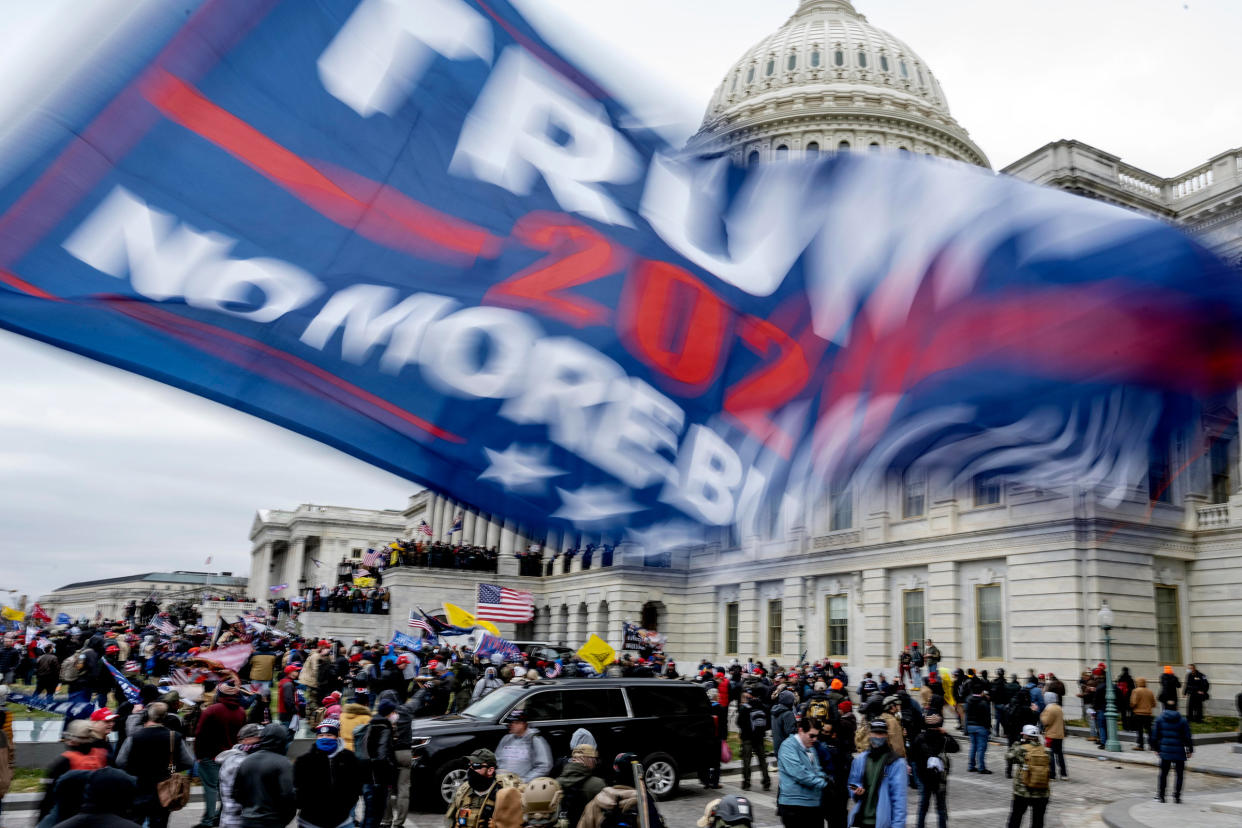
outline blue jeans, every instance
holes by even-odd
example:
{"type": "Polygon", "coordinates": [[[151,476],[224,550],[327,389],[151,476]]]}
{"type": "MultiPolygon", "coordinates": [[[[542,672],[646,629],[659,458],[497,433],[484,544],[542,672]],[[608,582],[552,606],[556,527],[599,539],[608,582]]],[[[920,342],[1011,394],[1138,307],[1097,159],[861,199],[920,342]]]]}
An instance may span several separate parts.
{"type": "Polygon", "coordinates": [[[362,795],[364,806],[364,813],[362,828],[378,828],[384,815],[388,802],[388,794],[389,786],[371,783],[365,783],[363,787],[362,795]]]}
{"type": "Polygon", "coordinates": [[[195,771],[202,784],[204,807],[204,812],[199,824],[206,825],[219,825],[219,764],[212,760],[199,759],[195,771]]]}
{"type": "Polygon", "coordinates": [[[971,744],[968,765],[970,769],[986,770],[986,752],[990,729],[980,725],[968,724],[967,729],[971,744]]]}

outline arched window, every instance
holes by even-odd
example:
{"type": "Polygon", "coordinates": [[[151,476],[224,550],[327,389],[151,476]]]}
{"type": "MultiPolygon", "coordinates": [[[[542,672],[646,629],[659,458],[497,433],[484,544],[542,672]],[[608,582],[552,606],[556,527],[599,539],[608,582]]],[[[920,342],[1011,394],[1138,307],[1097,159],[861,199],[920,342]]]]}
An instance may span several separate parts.
{"type": "Polygon", "coordinates": [[[890,69],[888,57],[885,55],[880,55],[880,66],[883,72],[889,72],[890,69]]]}
{"type": "Polygon", "coordinates": [[[858,53],[858,64],[860,68],[867,68],[867,52],[860,50],[858,53]]]}
{"type": "Polygon", "coordinates": [[[755,73],[755,65],[749,67],[746,81],[748,85],[754,81],[755,73]]]}
{"type": "Polygon", "coordinates": [[[782,144],[776,148],[776,160],[781,161],[787,160],[789,150],[788,146],[782,144]]]}
{"type": "Polygon", "coordinates": [[[796,53],[792,53],[788,56],[787,63],[787,70],[792,71],[796,70],[797,66],[797,57],[796,53]]]}
{"type": "Polygon", "coordinates": [[[747,161],[747,167],[758,165],[760,158],[760,154],[756,149],[749,154],[747,161]]]}
{"type": "Polygon", "coordinates": [[[737,90],[740,78],[740,71],[735,74],[732,85],[731,92],[736,92],[737,90]]]}
{"type": "Polygon", "coordinates": [[[809,142],[806,148],[806,152],[808,156],[813,156],[818,155],[820,150],[818,142],[809,142]]]}
{"type": "Polygon", "coordinates": [[[836,50],[834,53],[834,61],[835,65],[839,67],[844,65],[844,52],[841,50],[836,50]]]}
{"type": "Polygon", "coordinates": [[[918,82],[920,86],[926,85],[923,73],[920,67],[916,67],[918,82]]]}
{"type": "Polygon", "coordinates": [[[878,151],[882,146],[877,142],[871,142],[869,145],[869,150],[878,151]]]}
{"type": "Polygon", "coordinates": [[[899,66],[900,74],[903,79],[908,79],[909,76],[907,64],[904,60],[899,60],[899,66]]]}
{"type": "Polygon", "coordinates": [[[838,147],[837,146],[838,151],[849,151],[851,147],[849,141],[843,140],[839,142],[838,147]]]}
{"type": "Polygon", "coordinates": [[[774,74],[775,70],[775,57],[770,57],[767,63],[766,68],[766,75],[770,77],[774,74]]]}
{"type": "Polygon", "coordinates": [[[818,68],[821,63],[821,55],[819,50],[816,49],[811,52],[810,64],[812,68],[818,68]]]}
{"type": "Polygon", "coordinates": [[[908,155],[909,151],[908,148],[904,146],[899,146],[898,150],[902,153],[907,153],[908,155]]]}

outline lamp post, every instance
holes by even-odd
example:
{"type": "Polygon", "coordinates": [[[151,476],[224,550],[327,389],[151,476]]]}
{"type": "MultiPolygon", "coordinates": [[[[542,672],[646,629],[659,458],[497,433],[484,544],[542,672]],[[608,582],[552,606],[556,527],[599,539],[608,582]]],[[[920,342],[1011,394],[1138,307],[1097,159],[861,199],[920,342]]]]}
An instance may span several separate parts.
{"type": "Polygon", "coordinates": [[[799,667],[800,665],[805,651],[803,647],[804,631],[804,626],[801,622],[797,624],[798,644],[798,653],[799,667]]]}
{"type": "Polygon", "coordinates": [[[1111,629],[1113,628],[1114,616],[1106,601],[1103,601],[1098,616],[1098,623],[1103,631],[1106,650],[1105,665],[1106,699],[1106,707],[1105,712],[1107,741],[1104,750],[1111,752],[1120,752],[1121,748],[1117,732],[1117,723],[1118,713],[1116,707],[1111,665],[1111,629]]]}

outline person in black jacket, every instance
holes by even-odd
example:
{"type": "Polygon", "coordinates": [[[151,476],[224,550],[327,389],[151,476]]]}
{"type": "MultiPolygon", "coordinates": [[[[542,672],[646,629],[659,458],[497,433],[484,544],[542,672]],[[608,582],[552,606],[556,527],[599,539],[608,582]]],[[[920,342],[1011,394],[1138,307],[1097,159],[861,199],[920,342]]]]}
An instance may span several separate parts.
{"type": "MultiPolygon", "coordinates": [[[[353,810],[363,787],[362,767],[354,753],[345,748],[339,737],[339,721],[325,718],[316,729],[317,737],[314,747],[296,759],[293,765],[293,782],[300,823],[319,828],[336,828],[353,825],[353,810]]],[[[404,826],[403,820],[392,824],[404,826]]]]}
{"type": "Polygon", "coordinates": [[[966,727],[971,743],[969,758],[968,771],[983,774],[991,774],[986,765],[986,750],[990,733],[991,717],[990,705],[979,684],[972,684],[972,694],[967,698],[965,708],[966,727]]]}
{"type": "Polygon", "coordinates": [[[394,743],[394,722],[397,717],[397,704],[387,697],[377,704],[375,714],[365,728],[359,728],[354,738],[361,769],[363,785],[364,816],[362,828],[378,828],[389,806],[388,800],[397,778],[397,767],[394,743]]]}
{"type": "Polygon", "coordinates": [[[920,781],[921,796],[919,805],[918,828],[924,828],[928,811],[934,797],[940,828],[947,828],[948,821],[947,808],[947,781],[950,770],[950,764],[947,754],[958,752],[960,748],[955,739],[943,730],[943,717],[933,714],[926,717],[926,727],[910,744],[907,757],[913,773],[917,774],[920,781]]]}
{"type": "Polygon", "coordinates": [[[751,785],[751,756],[757,758],[764,791],[770,790],[771,784],[765,745],[765,737],[769,726],[767,712],[751,691],[747,690],[743,692],[736,719],[741,747],[743,789],[749,789],[751,785]]]}
{"type": "Polygon", "coordinates": [[[82,807],[78,814],[56,823],[54,828],[135,828],[139,824],[126,818],[132,811],[137,791],[136,782],[132,776],[113,768],[106,768],[88,773],[86,780],[82,807]]]}
{"type": "Polygon", "coordinates": [[[1178,701],[1179,691],[1181,687],[1181,683],[1174,673],[1172,666],[1166,665],[1163,669],[1161,680],[1161,689],[1157,698],[1162,704],[1172,701],[1175,707],[1178,701]]]}
{"type": "Polygon", "coordinates": [[[1005,732],[1005,726],[1004,722],[1007,706],[1010,699],[1010,693],[1007,687],[1004,668],[998,668],[997,672],[991,683],[989,694],[993,709],[995,721],[994,734],[999,735],[1005,732]]]}
{"type": "Polygon", "coordinates": [[[281,723],[272,723],[264,727],[257,747],[241,763],[237,770],[232,793],[233,798],[241,807],[240,815],[244,828],[284,828],[295,816],[296,802],[293,784],[293,769],[286,757],[288,745],[291,738],[289,730],[281,723]]]}
{"type": "Polygon", "coordinates": [[[168,706],[162,702],[153,702],[144,709],[146,722],[139,728],[131,732],[117,757],[117,765],[136,779],[137,793],[134,802],[134,814],[137,821],[145,819],[151,828],[166,828],[170,812],[160,804],[157,789],[158,783],[170,777],[170,763],[174,765],[177,771],[188,770],[193,767],[194,759],[181,735],[169,729],[164,721],[168,715],[168,706]]]}
{"type": "Polygon", "coordinates": [[[1190,664],[1185,683],[1184,694],[1187,698],[1188,706],[1187,717],[1191,723],[1204,721],[1204,704],[1209,698],[1209,680],[1194,664],[1190,664]]]}

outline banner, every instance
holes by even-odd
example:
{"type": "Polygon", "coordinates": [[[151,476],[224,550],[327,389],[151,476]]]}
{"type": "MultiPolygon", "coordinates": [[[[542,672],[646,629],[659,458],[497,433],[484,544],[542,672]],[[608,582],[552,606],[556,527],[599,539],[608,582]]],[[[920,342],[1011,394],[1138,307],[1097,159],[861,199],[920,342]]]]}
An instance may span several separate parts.
{"type": "Polygon", "coordinates": [[[56,624],[68,624],[72,623],[72,618],[66,613],[62,612],[57,614],[55,621],[56,624]]]}
{"type": "Polygon", "coordinates": [[[475,655],[482,660],[498,654],[507,660],[518,660],[521,656],[521,652],[515,644],[497,635],[484,631],[480,636],[478,643],[475,649],[475,655]]]}
{"type": "Polygon", "coordinates": [[[240,670],[243,665],[248,661],[253,650],[252,645],[247,643],[230,645],[216,649],[207,650],[199,653],[196,657],[200,659],[220,665],[235,672],[240,670]]]}
{"type": "Polygon", "coordinates": [[[623,631],[622,650],[638,650],[643,648],[646,644],[641,630],[638,625],[627,621],[623,621],[623,631]]]}
{"type": "Polygon", "coordinates": [[[78,719],[87,718],[96,709],[96,705],[91,701],[77,702],[70,701],[68,697],[60,697],[34,696],[17,692],[10,692],[7,699],[10,704],[21,705],[68,717],[70,719],[78,719]]]}
{"type": "Polygon", "coordinates": [[[597,672],[602,674],[607,666],[616,660],[617,652],[604,640],[597,635],[592,634],[583,646],[576,653],[597,672]]]}
{"type": "Polygon", "coordinates": [[[373,577],[361,576],[353,578],[352,585],[359,587],[373,587],[377,584],[377,579],[373,577]]]}
{"type": "Polygon", "coordinates": [[[449,624],[464,629],[481,628],[499,637],[500,632],[497,626],[490,621],[476,617],[475,615],[453,604],[445,602],[443,605],[449,624]]]}
{"type": "Polygon", "coordinates": [[[327,4],[294,0],[144,3],[74,82],[5,125],[22,139],[0,165],[14,174],[0,182],[0,326],[264,417],[497,516],[558,533],[606,533],[656,553],[703,540],[706,532],[768,533],[813,514],[828,493],[927,466],[956,481],[991,473],[1042,486],[1088,481],[1115,498],[1143,481],[1150,444],[1191,421],[1198,402],[1242,383],[1242,279],[1170,223],[957,163],[882,153],[841,153],[744,169],[727,156],[698,157],[668,143],[557,51],[505,0],[365,0],[327,4]]]}
{"type": "Polygon", "coordinates": [[[141,703],[140,693],[137,687],[131,682],[112,664],[105,659],[104,664],[129,703],[136,705],[141,703]]]}
{"type": "Polygon", "coordinates": [[[0,618],[11,621],[18,622],[24,621],[26,614],[23,612],[14,608],[6,606],[0,609],[0,618]]]}
{"type": "Polygon", "coordinates": [[[398,631],[394,633],[390,643],[397,646],[413,651],[418,651],[422,649],[423,644],[420,640],[398,631]]]}

